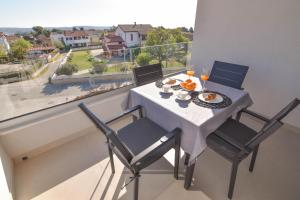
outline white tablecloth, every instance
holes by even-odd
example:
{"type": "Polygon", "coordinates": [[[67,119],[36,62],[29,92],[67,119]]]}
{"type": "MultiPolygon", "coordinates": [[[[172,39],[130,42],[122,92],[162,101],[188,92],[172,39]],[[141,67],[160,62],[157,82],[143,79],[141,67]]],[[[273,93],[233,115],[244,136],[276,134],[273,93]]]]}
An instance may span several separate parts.
{"type": "MultiPolygon", "coordinates": [[[[201,153],[206,147],[206,137],[215,130],[231,116],[235,115],[238,111],[251,105],[252,101],[248,93],[244,91],[236,89],[208,81],[205,87],[209,90],[217,91],[230,97],[232,101],[231,105],[222,109],[211,109],[202,107],[197,105],[192,102],[184,102],[176,100],[176,95],[168,96],[162,95],[159,88],[155,87],[155,83],[152,83],[131,89],[129,96],[129,106],[140,105],[144,107],[146,116],[150,119],[158,124],[165,129],[170,131],[177,127],[182,128],[182,135],[181,146],[183,150],[191,155],[190,160],[192,163],[201,153]]],[[[192,78],[197,84],[195,91],[200,91],[202,87],[199,79],[195,77],[192,78]]],[[[185,80],[189,77],[184,74],[180,74],[171,78],[177,78],[181,80],[185,80]]]]}

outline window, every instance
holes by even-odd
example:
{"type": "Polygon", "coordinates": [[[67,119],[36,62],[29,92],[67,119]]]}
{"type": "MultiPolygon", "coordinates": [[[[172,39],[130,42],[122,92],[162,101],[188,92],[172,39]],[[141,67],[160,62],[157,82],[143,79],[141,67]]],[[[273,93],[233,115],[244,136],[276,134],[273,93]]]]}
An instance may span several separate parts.
{"type": "Polygon", "coordinates": [[[131,41],[133,41],[133,34],[129,35],[131,36],[131,41]]]}

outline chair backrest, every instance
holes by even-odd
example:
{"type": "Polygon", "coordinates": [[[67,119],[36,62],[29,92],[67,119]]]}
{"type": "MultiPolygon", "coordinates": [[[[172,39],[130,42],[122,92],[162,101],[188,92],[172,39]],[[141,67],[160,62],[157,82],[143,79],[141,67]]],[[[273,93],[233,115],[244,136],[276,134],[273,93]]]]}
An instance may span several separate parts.
{"type": "Polygon", "coordinates": [[[209,81],[215,82],[221,84],[232,87],[237,89],[241,89],[242,84],[249,68],[248,66],[239,65],[217,61],[215,61],[209,78],[209,81]]]}
{"type": "Polygon", "coordinates": [[[280,121],[285,117],[300,104],[300,100],[296,98],[292,101],[284,108],[278,113],[267,123],[266,124],[259,133],[246,144],[247,147],[251,149],[255,148],[255,147],[271,135],[283,125],[284,124],[280,121]]]}
{"type": "Polygon", "coordinates": [[[128,165],[132,159],[133,157],[132,153],[128,150],[126,146],[121,142],[114,130],[113,130],[109,127],[103,122],[89,109],[88,109],[84,103],[80,103],[79,106],[81,109],[89,118],[96,126],[97,128],[101,130],[101,132],[105,135],[108,140],[109,144],[111,144],[112,149],[115,153],[120,159],[122,162],[124,161],[128,163],[123,163],[123,164],[128,165]]]}
{"type": "Polygon", "coordinates": [[[159,62],[158,64],[148,65],[140,67],[133,68],[133,72],[136,85],[137,86],[139,86],[150,83],[163,78],[163,74],[161,65],[159,62]]]}

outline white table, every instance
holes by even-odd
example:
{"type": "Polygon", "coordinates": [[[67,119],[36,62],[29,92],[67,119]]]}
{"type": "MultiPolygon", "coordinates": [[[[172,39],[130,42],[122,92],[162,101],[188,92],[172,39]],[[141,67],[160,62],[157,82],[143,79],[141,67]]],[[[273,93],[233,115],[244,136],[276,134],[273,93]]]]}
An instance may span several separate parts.
{"type": "MultiPolygon", "coordinates": [[[[181,147],[186,153],[190,154],[190,162],[193,162],[203,151],[206,146],[206,137],[215,130],[231,116],[234,116],[238,111],[251,105],[252,101],[249,95],[246,91],[236,89],[208,81],[206,84],[207,89],[219,92],[226,95],[231,98],[232,104],[226,108],[220,109],[215,109],[205,108],[197,105],[192,102],[184,102],[176,100],[176,95],[163,95],[160,93],[160,89],[155,86],[155,83],[152,83],[131,89],[129,99],[129,105],[131,106],[140,105],[144,107],[146,116],[153,121],[165,129],[170,131],[177,127],[182,129],[181,147]]],[[[192,78],[197,84],[195,91],[200,91],[202,87],[199,78],[194,77],[192,78]]],[[[184,74],[180,74],[173,77],[181,80],[185,80],[189,77],[184,74]]]]}
{"type": "MultiPolygon", "coordinates": [[[[186,170],[185,185],[186,190],[190,186],[195,164],[196,158],[203,152],[206,147],[206,137],[214,131],[230,117],[235,115],[242,109],[251,105],[252,101],[249,95],[246,91],[236,89],[208,81],[205,86],[208,90],[220,92],[231,98],[232,104],[226,108],[218,109],[213,109],[201,107],[190,101],[188,102],[179,101],[176,99],[176,95],[164,95],[160,93],[160,89],[156,87],[155,83],[152,83],[131,89],[129,97],[129,106],[141,105],[144,109],[146,117],[147,117],[165,129],[170,131],[177,127],[182,129],[181,143],[181,147],[189,157],[188,169],[186,170]]],[[[197,83],[196,91],[201,91],[202,87],[199,78],[192,77],[192,80],[197,83]]],[[[173,77],[181,80],[185,80],[189,77],[184,74],[180,74],[173,77]]]]}

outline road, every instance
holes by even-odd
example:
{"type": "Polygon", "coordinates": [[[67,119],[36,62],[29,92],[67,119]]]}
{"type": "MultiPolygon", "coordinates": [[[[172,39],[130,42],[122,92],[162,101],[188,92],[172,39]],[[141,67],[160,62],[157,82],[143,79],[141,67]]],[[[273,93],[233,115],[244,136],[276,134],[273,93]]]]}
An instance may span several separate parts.
{"type": "MultiPolygon", "coordinates": [[[[57,61],[49,64],[48,71],[36,79],[2,85],[0,85],[0,100],[1,104],[0,115],[0,121],[24,114],[30,112],[44,108],[59,104],[69,101],[79,96],[87,94],[91,91],[91,86],[89,83],[69,84],[62,84],[56,85],[52,84],[48,84],[48,77],[52,75],[60,64],[62,58],[57,61]]],[[[115,88],[128,83],[117,83],[108,82],[104,83],[96,83],[98,87],[104,90],[110,88],[115,88]]]]}

